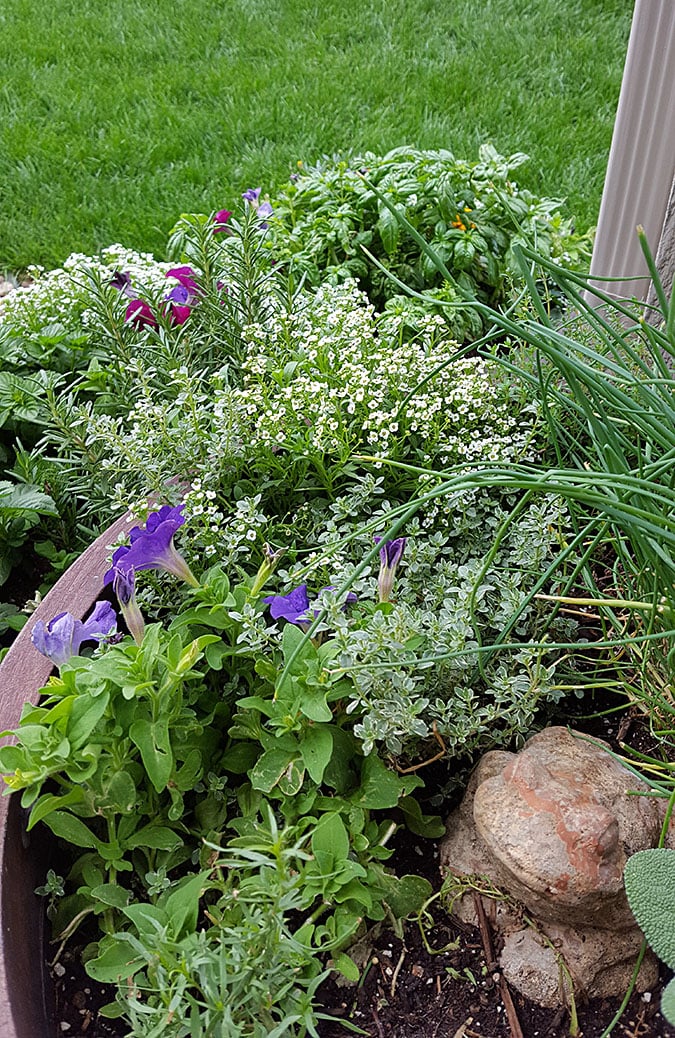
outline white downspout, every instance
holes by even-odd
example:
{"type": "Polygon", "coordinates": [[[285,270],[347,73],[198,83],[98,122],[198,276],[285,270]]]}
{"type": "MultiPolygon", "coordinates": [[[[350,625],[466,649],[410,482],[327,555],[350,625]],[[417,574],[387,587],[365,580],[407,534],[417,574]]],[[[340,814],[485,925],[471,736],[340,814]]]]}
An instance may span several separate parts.
{"type": "Polygon", "coordinates": [[[620,282],[606,283],[599,280],[591,282],[613,296],[647,300],[650,286],[647,268],[636,234],[636,225],[643,225],[652,253],[659,254],[660,275],[672,282],[672,263],[675,223],[671,193],[675,179],[675,0],[636,0],[591,264],[591,275],[623,278],[620,282]]]}

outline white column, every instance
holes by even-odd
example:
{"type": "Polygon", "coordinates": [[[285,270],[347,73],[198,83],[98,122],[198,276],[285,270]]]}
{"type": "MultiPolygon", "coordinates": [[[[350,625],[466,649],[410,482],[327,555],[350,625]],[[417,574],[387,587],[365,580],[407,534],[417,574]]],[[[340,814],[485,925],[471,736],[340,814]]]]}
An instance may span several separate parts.
{"type": "Polygon", "coordinates": [[[592,259],[591,274],[625,278],[615,283],[592,282],[612,296],[646,300],[650,285],[647,269],[636,233],[636,225],[643,225],[653,255],[658,253],[663,230],[668,235],[674,232],[672,220],[665,221],[675,174],[675,0],[636,0],[592,259]]]}

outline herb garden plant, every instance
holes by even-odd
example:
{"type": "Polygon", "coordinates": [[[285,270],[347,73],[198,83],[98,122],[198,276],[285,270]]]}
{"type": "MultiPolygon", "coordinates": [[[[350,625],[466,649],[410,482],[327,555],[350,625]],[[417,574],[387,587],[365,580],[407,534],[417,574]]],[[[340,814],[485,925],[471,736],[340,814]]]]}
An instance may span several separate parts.
{"type": "Polygon", "coordinates": [[[395,876],[391,842],[396,829],[438,837],[444,830],[435,810],[483,749],[521,742],[542,710],[585,680],[570,663],[576,628],[560,603],[584,594],[601,609],[607,643],[620,637],[616,602],[651,618],[648,639],[669,629],[672,494],[661,461],[671,448],[661,356],[672,349],[671,332],[619,331],[599,317],[566,327],[560,302],[578,299],[579,278],[548,258],[577,259],[582,247],[551,202],[524,195],[509,178],[520,157],[507,161],[486,150],[477,165],[406,149],[303,170],[275,199],[250,188],[238,210],[182,217],[171,236],[172,266],[113,250],[100,263],[80,258],[7,304],[0,328],[0,349],[36,411],[27,445],[11,440],[21,416],[6,412],[15,484],[50,489],[54,550],[70,548],[99,521],[129,506],[139,519],[127,543],[112,546],[103,596],[83,621],[64,612],[32,628],[33,644],[58,666],[37,705],[26,706],[15,744],[0,748],[0,766],[31,817],[71,847],[62,875],[46,882],[54,931],[63,942],[92,922],[85,958],[90,977],[120,985],[108,1015],[124,1014],[131,1035],[317,1035],[321,1014],[317,992],[331,969],[358,980],[350,942],[380,920],[397,921],[420,909],[431,890],[419,875],[395,876]],[[606,609],[593,582],[593,549],[615,552],[617,588],[606,609]],[[450,764],[442,782],[425,789],[425,767],[441,758],[450,764]],[[636,436],[614,420],[618,409],[644,419],[636,436]],[[653,446],[649,482],[637,454],[645,436],[653,446]],[[52,338],[45,375],[37,375],[41,344],[52,338]]]}

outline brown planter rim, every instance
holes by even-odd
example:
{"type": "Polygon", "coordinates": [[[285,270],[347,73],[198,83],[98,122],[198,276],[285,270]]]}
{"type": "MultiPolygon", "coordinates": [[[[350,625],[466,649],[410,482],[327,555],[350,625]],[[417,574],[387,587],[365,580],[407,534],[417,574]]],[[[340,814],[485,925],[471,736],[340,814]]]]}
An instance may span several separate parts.
{"type": "MultiPolygon", "coordinates": [[[[44,910],[42,900],[34,894],[35,887],[45,880],[44,846],[38,834],[26,833],[24,812],[18,796],[0,796],[0,1038],[54,1038],[53,1003],[45,962],[44,910]]],[[[0,665],[0,731],[17,728],[24,703],[36,701],[52,670],[52,663],[34,648],[29,637],[37,619],[46,623],[59,612],[68,611],[81,620],[103,591],[103,577],[113,543],[139,521],[128,513],[119,518],[94,541],[59,579],[42,601],[13,643],[0,665]]]]}

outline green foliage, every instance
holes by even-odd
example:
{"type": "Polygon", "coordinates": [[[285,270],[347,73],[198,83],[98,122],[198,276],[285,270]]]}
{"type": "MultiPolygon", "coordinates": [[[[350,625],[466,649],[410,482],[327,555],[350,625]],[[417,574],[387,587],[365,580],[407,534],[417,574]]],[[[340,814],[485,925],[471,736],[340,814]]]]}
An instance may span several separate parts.
{"type": "Polygon", "coordinates": [[[585,265],[589,260],[588,244],[559,220],[559,201],[537,198],[514,183],[512,174],[527,158],[519,153],[503,159],[492,146],[484,145],[477,163],[458,159],[449,151],[424,151],[400,147],[381,157],[368,153],[323,161],[318,166],[300,170],[272,200],[274,212],[267,246],[276,259],[288,259],[293,270],[318,285],[328,277],[354,277],[378,310],[406,311],[405,287],[425,296],[427,312],[433,312],[434,299],[453,306],[442,310],[458,340],[476,338],[481,330],[481,320],[473,309],[460,304],[475,299],[491,306],[500,306],[509,296],[515,270],[512,248],[517,242],[528,242],[547,255],[565,255],[567,262],[585,265]],[[397,212],[402,214],[442,260],[450,276],[444,278],[397,218],[397,212]],[[373,187],[383,194],[393,209],[381,203],[373,187]],[[386,272],[373,264],[372,257],[386,268],[386,272]]]}
{"type": "Polygon", "coordinates": [[[0,480],[0,585],[6,581],[11,571],[12,566],[19,557],[21,549],[30,536],[32,530],[38,525],[41,516],[56,515],[56,507],[51,497],[41,492],[38,487],[24,484],[14,484],[5,480],[0,480]]]}
{"type": "MultiPolygon", "coordinates": [[[[624,869],[624,884],[631,909],[639,926],[656,955],[670,968],[675,968],[675,851],[661,847],[639,851],[629,858],[624,869]]],[[[675,1024],[675,981],[671,980],[662,993],[661,1010],[668,1023],[675,1024]]]]}
{"type": "Polygon", "coordinates": [[[329,641],[317,647],[296,628],[270,629],[270,651],[264,655],[242,638],[242,617],[248,605],[259,616],[263,607],[251,580],[232,587],[223,572],[215,567],[186,599],[169,629],[150,624],[140,647],[128,639],[90,657],[73,658],[47,685],[39,705],[25,707],[15,744],[0,748],[0,764],[9,788],[22,791],[22,805],[30,809],[29,829],[42,821],[74,853],[65,891],[49,876],[42,892],[49,897],[55,930],[68,934],[86,914],[98,917],[105,935],[87,969],[96,980],[120,983],[120,997],[138,1034],[152,1035],[170,1003],[175,1014],[172,1034],[181,1035],[185,1021],[215,1035],[230,1024],[234,1033],[316,1034],[313,995],[325,972],[325,957],[346,947],[365,919],[401,918],[418,909],[430,892],[429,883],[416,877],[394,878],[384,864],[392,853],[386,845],[397,825],[385,814],[402,804],[420,832],[439,832],[439,822],[409,805],[420,778],[395,774],[375,753],[365,757],[344,704],[348,682],[332,679],[327,669],[335,655],[329,641]],[[151,1012],[141,1010],[128,979],[133,975],[151,1012]]]}

